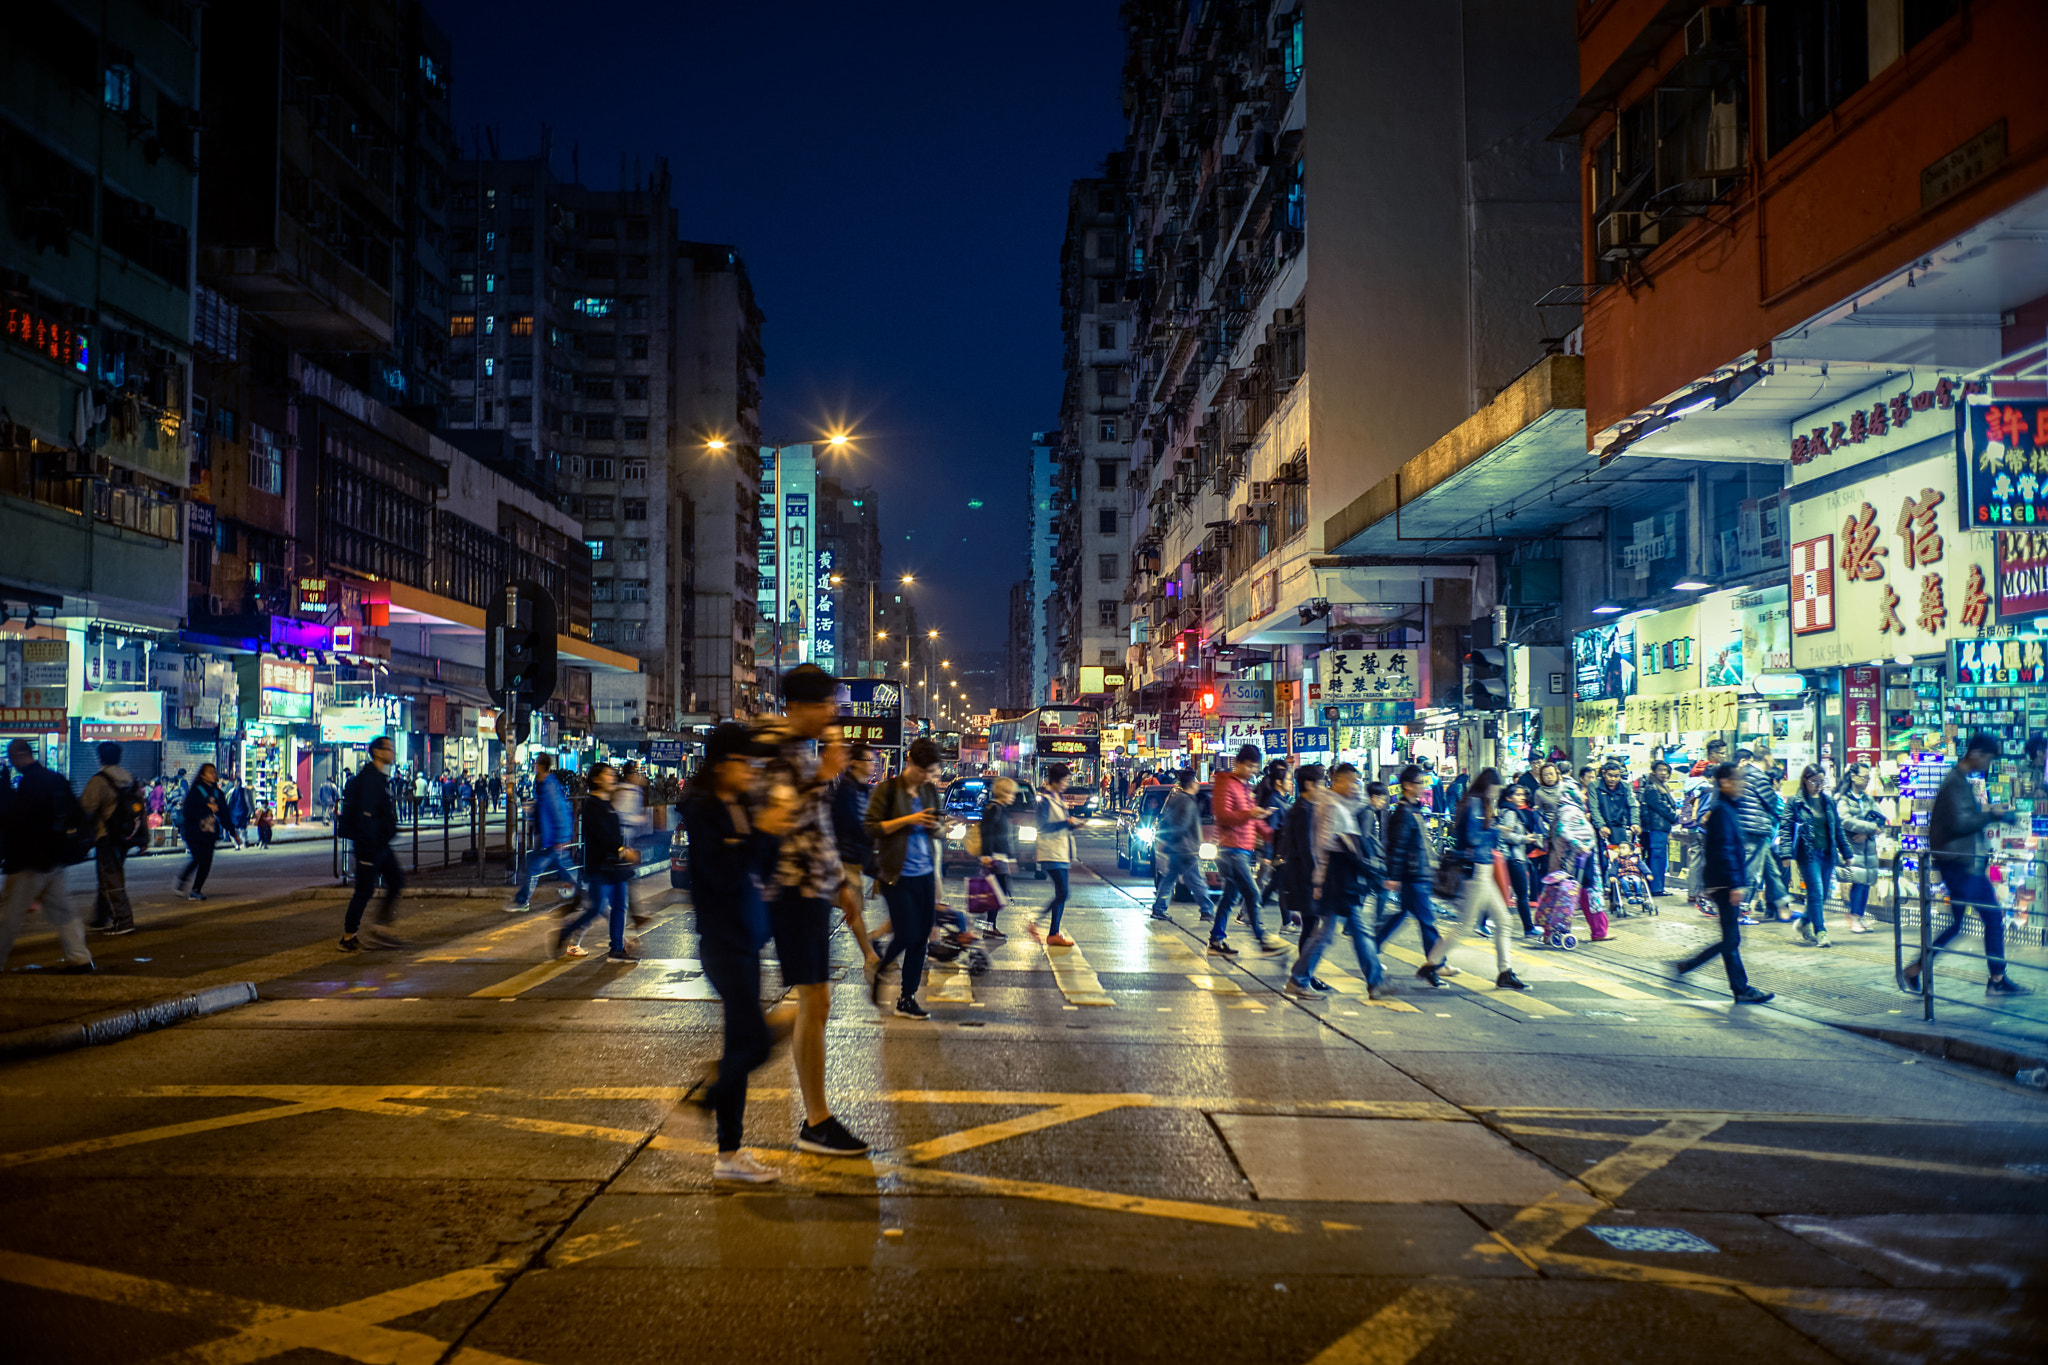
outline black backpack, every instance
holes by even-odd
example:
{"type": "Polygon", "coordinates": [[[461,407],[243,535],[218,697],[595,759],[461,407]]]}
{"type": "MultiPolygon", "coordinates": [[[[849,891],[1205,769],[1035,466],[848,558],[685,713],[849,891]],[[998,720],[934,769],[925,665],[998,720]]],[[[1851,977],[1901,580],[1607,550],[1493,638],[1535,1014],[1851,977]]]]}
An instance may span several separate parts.
{"type": "Polygon", "coordinates": [[[120,848],[140,851],[148,848],[150,841],[146,801],[141,783],[132,781],[115,790],[113,806],[106,818],[106,835],[120,848]]]}

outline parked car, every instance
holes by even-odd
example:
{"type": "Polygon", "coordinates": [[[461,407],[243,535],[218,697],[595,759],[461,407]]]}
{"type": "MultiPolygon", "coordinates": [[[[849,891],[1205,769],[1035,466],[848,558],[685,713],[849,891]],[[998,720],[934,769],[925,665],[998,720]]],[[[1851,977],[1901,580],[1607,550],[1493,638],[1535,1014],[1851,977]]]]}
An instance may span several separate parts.
{"type": "MultiPolygon", "coordinates": [[[[1119,816],[1117,843],[1118,863],[1155,881],[1160,869],[1154,851],[1157,821],[1172,787],[1154,786],[1137,792],[1132,809],[1119,816]]],[[[1212,791],[1207,785],[1197,788],[1195,795],[1202,824],[1202,842],[1200,846],[1200,867],[1207,885],[1220,889],[1221,881],[1216,861],[1218,829],[1214,819],[1212,791]]]]}

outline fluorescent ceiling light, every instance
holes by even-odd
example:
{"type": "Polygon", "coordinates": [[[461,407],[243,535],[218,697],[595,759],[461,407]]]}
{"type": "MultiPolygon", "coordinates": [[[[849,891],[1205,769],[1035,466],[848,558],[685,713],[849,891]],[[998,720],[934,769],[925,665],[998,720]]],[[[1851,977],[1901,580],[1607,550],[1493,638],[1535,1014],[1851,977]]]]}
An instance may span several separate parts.
{"type": "Polygon", "coordinates": [[[1691,579],[1686,579],[1673,584],[1672,589],[1676,591],[1698,591],[1710,589],[1712,584],[1702,581],[1691,579]]]}

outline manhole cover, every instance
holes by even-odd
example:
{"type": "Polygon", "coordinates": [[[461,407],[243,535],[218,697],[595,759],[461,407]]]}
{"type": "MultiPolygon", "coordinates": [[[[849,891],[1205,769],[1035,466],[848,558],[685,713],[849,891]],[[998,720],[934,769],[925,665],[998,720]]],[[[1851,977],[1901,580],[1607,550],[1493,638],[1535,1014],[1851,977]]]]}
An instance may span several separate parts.
{"type": "Polygon", "coordinates": [[[1666,1253],[1718,1253],[1718,1248],[1684,1229],[1596,1226],[1588,1226],[1587,1231],[1615,1249],[1628,1251],[1666,1253]]]}

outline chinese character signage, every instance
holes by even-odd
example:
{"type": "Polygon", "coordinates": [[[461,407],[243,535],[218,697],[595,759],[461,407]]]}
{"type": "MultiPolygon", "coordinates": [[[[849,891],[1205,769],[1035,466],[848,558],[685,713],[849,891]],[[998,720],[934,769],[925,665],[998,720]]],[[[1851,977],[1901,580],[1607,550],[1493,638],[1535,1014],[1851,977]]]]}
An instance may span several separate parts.
{"type": "Polygon", "coordinates": [[[845,739],[850,743],[859,742],[882,748],[896,748],[902,745],[902,716],[901,693],[896,683],[880,680],[843,678],[838,680],[836,696],[839,726],[845,739]]]}
{"type": "Polygon", "coordinates": [[[79,701],[80,739],[84,741],[162,741],[163,695],[157,691],[83,692],[79,701]]]}
{"type": "Polygon", "coordinates": [[[2041,684],[2048,681],[2048,652],[2044,652],[2044,639],[2037,636],[1987,640],[1961,640],[1952,642],[1951,681],[1956,684],[1987,685],[2041,684]]]}
{"type": "Polygon", "coordinates": [[[1399,649],[1372,649],[1355,651],[1325,651],[1315,660],[1320,681],[1314,698],[1326,702],[1414,700],[1418,695],[1418,671],[1419,651],[1399,649]]]}
{"type": "Polygon", "coordinates": [[[2048,401],[2037,399],[1998,399],[1975,393],[1967,398],[1958,430],[1958,482],[1963,491],[1962,526],[1966,530],[2011,526],[2033,526],[2048,522],[2048,401]]]}
{"type": "Polygon", "coordinates": [[[1887,470],[1792,504],[1793,539],[1800,542],[1834,536],[1832,630],[1792,633],[1791,657],[1786,664],[1764,663],[1768,669],[1864,665],[1874,658],[1942,653],[1951,638],[1976,636],[1994,616],[1995,537],[1955,534],[1955,462],[1941,455],[1900,469],[1887,470]]]}
{"type": "Polygon", "coordinates": [[[837,635],[836,616],[837,596],[833,590],[832,580],[835,569],[835,554],[830,548],[818,550],[813,595],[814,627],[812,637],[811,661],[829,673],[836,671],[836,651],[837,635]]]}
{"type": "Polygon", "coordinates": [[[1880,686],[1879,669],[1865,665],[1844,669],[1842,691],[1844,713],[1845,759],[1848,764],[1864,763],[1875,766],[1881,756],[1880,686]]]}
{"type": "Polygon", "coordinates": [[[1698,642],[1700,611],[1695,604],[1654,614],[1633,623],[1637,664],[1636,693],[1668,696],[1700,686],[1701,653],[1698,642]]]}
{"type": "Polygon", "coordinates": [[[40,714],[54,711],[60,729],[68,709],[68,644],[62,640],[17,640],[0,641],[0,705],[10,708],[21,708],[40,714]]]}
{"type": "Polygon", "coordinates": [[[1414,717],[1414,704],[1411,700],[1328,704],[1318,708],[1327,722],[1339,725],[1384,725],[1413,723],[1414,717]]]}
{"type": "Polygon", "coordinates": [[[1953,410],[1967,389],[1959,379],[1937,378],[1929,386],[1916,390],[1910,387],[1889,393],[1884,385],[1867,389],[1843,401],[1801,417],[1789,426],[1790,481],[1794,486],[1828,475],[1855,463],[1896,452],[1926,440],[1946,437],[1951,429],[1953,410]]]}
{"type": "Polygon", "coordinates": [[[2036,531],[2011,530],[1995,532],[1997,618],[2002,622],[2028,619],[2048,612],[2048,530],[2036,531]]]}
{"type": "Polygon", "coordinates": [[[1634,694],[1637,668],[1634,656],[1634,627],[1605,624],[1575,634],[1573,641],[1575,680],[1575,699],[1579,701],[1616,699],[1634,694]]]}
{"type": "Polygon", "coordinates": [[[338,585],[334,580],[322,577],[299,578],[295,584],[296,614],[303,616],[322,616],[338,605],[338,585]]]}
{"type": "Polygon", "coordinates": [[[1790,599],[1791,613],[1791,628],[1794,634],[1810,634],[1834,629],[1834,536],[1825,535],[1795,543],[1792,554],[1790,599]]]}

